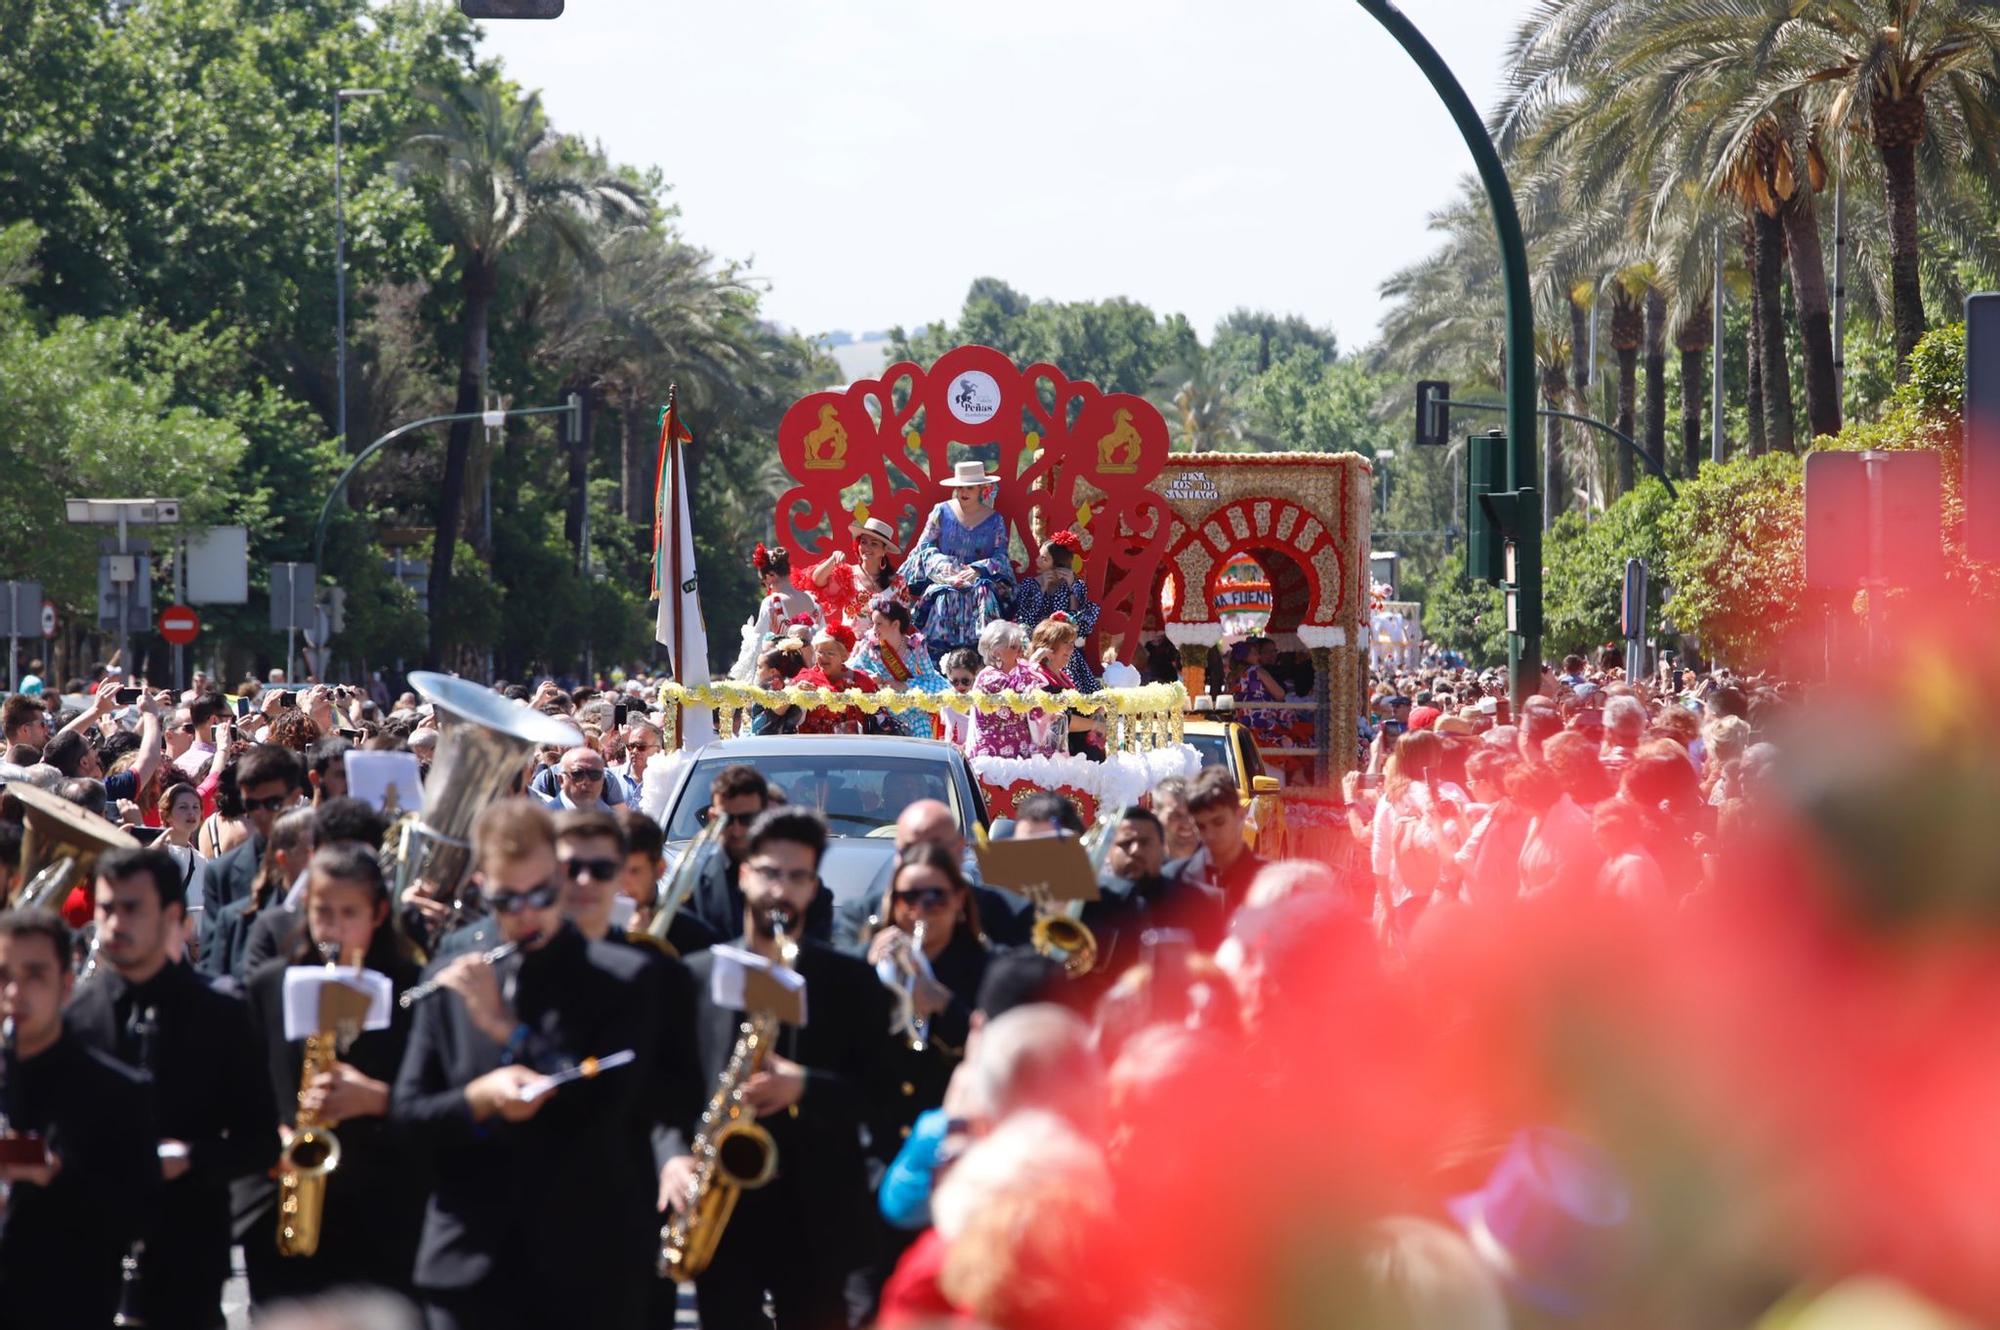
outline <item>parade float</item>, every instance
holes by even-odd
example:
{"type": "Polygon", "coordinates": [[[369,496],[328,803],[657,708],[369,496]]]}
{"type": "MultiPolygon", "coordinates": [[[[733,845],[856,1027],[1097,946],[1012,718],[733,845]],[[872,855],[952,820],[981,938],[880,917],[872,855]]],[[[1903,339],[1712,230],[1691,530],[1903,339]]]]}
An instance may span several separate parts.
{"type": "MultiPolygon", "coordinates": [[[[874,691],[796,686],[773,689],[738,680],[669,689],[670,701],[713,709],[721,736],[744,732],[754,707],[847,708],[861,716],[962,711],[1088,715],[1102,723],[1102,761],[1082,756],[972,756],[995,816],[1009,813],[1022,795],[1049,788],[1072,794],[1089,810],[1133,802],[1165,776],[1192,774],[1200,759],[1181,731],[1192,696],[1209,690],[1212,653],[1252,634],[1290,657],[1302,694],[1285,700],[1306,717],[1303,775],[1288,786],[1287,800],[1326,794],[1354,761],[1356,718],[1367,660],[1370,473],[1357,454],[1170,454],[1167,424],[1150,401],[1073,379],[1049,363],[1021,367],[991,347],[963,345],[927,367],[899,362],[875,377],[794,402],[780,424],[777,453],[793,484],[777,502],[774,537],[794,569],[853,566],[871,531],[900,554],[926,546],[968,470],[986,469],[981,498],[1005,525],[1006,570],[994,582],[1025,587],[1052,535],[1063,531],[1095,613],[1077,653],[1094,666],[1110,647],[1126,663],[1162,657],[1161,638],[1171,643],[1181,665],[1179,679],[1097,691],[1030,689],[966,695],[885,684],[874,691]]],[[[922,613],[924,589],[915,583],[910,597],[922,613]]]]}

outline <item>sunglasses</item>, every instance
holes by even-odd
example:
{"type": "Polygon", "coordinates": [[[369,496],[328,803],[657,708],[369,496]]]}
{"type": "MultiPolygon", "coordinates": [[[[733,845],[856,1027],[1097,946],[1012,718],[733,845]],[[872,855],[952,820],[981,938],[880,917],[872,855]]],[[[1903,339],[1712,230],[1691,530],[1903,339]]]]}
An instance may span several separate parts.
{"type": "Polygon", "coordinates": [[[949,681],[953,687],[963,690],[972,687],[975,681],[973,676],[963,676],[955,675],[950,677],[949,681]]]}
{"type": "MultiPolygon", "coordinates": [[[[726,813],[720,815],[725,824],[748,828],[761,814],[761,810],[756,812],[746,812],[726,813]]],[[[698,819],[704,826],[714,821],[718,816],[712,805],[699,811],[698,819]]]]}
{"type": "Polygon", "coordinates": [[[252,812],[281,809],[290,799],[292,795],[287,794],[264,797],[260,799],[244,798],[241,803],[247,812],[252,812]]]}
{"type": "Polygon", "coordinates": [[[526,891],[487,893],[486,900],[491,909],[498,915],[511,915],[526,910],[545,910],[553,907],[559,899],[559,887],[552,883],[547,883],[526,891]]]}
{"type": "Polygon", "coordinates": [[[925,911],[940,908],[949,903],[951,893],[947,888],[930,887],[909,890],[898,890],[891,893],[894,903],[906,905],[925,911]]]}
{"type": "Polygon", "coordinates": [[[567,773],[569,779],[586,782],[603,781],[606,772],[600,768],[576,768],[567,773]]]}
{"type": "Polygon", "coordinates": [[[583,874],[602,882],[612,881],[622,873],[622,865],[618,860],[610,858],[594,858],[586,859],[581,857],[561,860],[563,872],[572,880],[583,874]]]}

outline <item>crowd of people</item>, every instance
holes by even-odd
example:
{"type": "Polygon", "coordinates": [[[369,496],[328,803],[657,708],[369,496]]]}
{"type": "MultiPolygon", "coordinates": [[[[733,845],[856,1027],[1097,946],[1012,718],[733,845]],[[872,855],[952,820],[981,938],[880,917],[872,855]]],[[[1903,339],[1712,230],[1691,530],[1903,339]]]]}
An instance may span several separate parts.
{"type": "MultiPolygon", "coordinates": [[[[146,847],[110,851],[66,899],[0,916],[0,1005],[10,1036],[0,1110],[47,1149],[1,1162],[0,1325],[105,1326],[121,1306],[153,1326],[213,1327],[237,1245],[255,1308],[279,1325],[299,1299],[352,1328],[670,1325],[680,1307],[676,1284],[658,1276],[661,1228],[698,1196],[719,1091],[770,1135],[776,1170],[740,1194],[692,1294],[704,1326],[1051,1327],[1342,1324],[1439,1329],[1620,1323],[1611,1254],[1630,1225],[1628,1181],[1598,1141],[1533,1113],[1459,1132],[1424,1180],[1340,1199],[1284,1193],[1286,1160],[1260,1158],[1260,1133],[1354,1128],[1371,1094],[1330,1097],[1316,1058],[1357,1037],[1454,920],[1498,920],[1538,904],[1669,911],[1706,893],[1737,832],[1761,813],[1783,692],[1718,676],[1638,680],[1572,656],[1516,715],[1462,668],[1394,674],[1371,681],[1364,767],[1347,778],[1349,842],[1329,860],[1263,860],[1244,843],[1244,794],[1220,767],[1166,783],[1093,829],[1062,794],[1029,797],[978,846],[955,809],[925,798],[894,817],[895,862],[879,896],[837,904],[821,876],[828,826],[748,765],[722,768],[707,791],[708,855],[679,875],[637,797],[662,739],[645,687],[500,689],[517,703],[576,723],[582,743],[538,751],[471,829],[471,888],[453,901],[397,888],[384,811],[348,796],[342,758],[349,750],[437,752],[440,721],[423,702],[334,688],[270,689],[244,713],[218,692],[97,689],[73,716],[49,697],[6,700],[6,788],[29,784],[125,825],[146,847]],[[1037,942],[1046,907],[983,880],[980,851],[997,841],[1090,835],[1098,845],[1097,895],[1082,908],[1096,963],[1079,975],[1037,942]],[[428,993],[341,1037],[332,1062],[314,1067],[285,1014],[287,974],[334,958],[386,977],[390,991],[428,993]],[[1219,1196],[1245,1180],[1261,1206],[1329,1206],[1342,1214],[1306,1293],[1246,1246],[1261,1229],[1219,1196]],[[302,1114],[340,1135],[315,1253],[279,1254],[284,1159],[302,1114]],[[803,979],[804,1020],[781,1025],[747,1069],[745,963],[803,979]],[[1325,1321],[1262,1300],[1306,1296],[1325,1321]],[[1232,1272],[1255,1268],[1271,1283],[1253,1295],[1232,1272]]],[[[21,805],[0,790],[0,882],[18,899],[21,805]]]]}

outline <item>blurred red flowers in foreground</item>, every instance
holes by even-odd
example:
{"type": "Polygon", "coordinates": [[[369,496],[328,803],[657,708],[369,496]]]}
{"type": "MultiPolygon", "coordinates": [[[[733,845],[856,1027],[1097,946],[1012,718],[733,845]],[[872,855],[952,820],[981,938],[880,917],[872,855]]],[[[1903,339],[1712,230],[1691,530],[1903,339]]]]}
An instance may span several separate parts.
{"type": "MultiPolygon", "coordinates": [[[[1996,696],[2000,654],[1963,635],[1910,644],[1878,673],[1811,696],[1780,741],[1784,796],[1718,864],[1709,889],[1654,910],[1596,898],[1433,914],[1403,961],[1383,968],[1365,920],[1339,912],[1304,912],[1270,959],[1282,997],[1249,1038],[1129,1076],[1117,1109],[1117,1244],[1098,1244],[1078,1277],[1143,1305],[1161,1273],[1192,1290],[1194,1313],[1160,1322],[1266,1327],[1353,1323],[1353,1257],[1362,1224],[1407,1213],[1451,1223],[1450,1199],[1479,1191],[1520,1130],[1546,1126],[1596,1144],[1630,1199],[1629,1215],[1562,1275],[1577,1286],[1565,1325],[1750,1326],[1788,1291],[1818,1289],[1859,1273],[1885,1275],[1970,1316],[2000,1322],[2000,832],[2000,735],[1980,699],[1996,696]]],[[[1519,1258],[1560,1235],[1514,1232],[1497,1259],[1519,1258]]]]}

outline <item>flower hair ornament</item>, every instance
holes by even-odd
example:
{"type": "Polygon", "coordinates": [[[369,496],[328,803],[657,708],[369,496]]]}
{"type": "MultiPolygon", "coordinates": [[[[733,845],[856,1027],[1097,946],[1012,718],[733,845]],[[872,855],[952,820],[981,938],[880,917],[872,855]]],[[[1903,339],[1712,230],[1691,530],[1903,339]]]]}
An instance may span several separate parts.
{"type": "Polygon", "coordinates": [[[1068,550],[1072,555],[1080,557],[1083,553],[1083,545],[1081,537],[1074,530],[1065,529],[1055,533],[1048,538],[1048,543],[1068,550]]]}
{"type": "Polygon", "coordinates": [[[754,570],[761,575],[771,572],[772,559],[771,553],[762,542],[758,542],[753,549],[751,560],[754,570]]]}
{"type": "Polygon", "coordinates": [[[1057,610],[1048,615],[1048,621],[1067,625],[1072,622],[1071,617],[1066,611],[1057,610]]]}
{"type": "Polygon", "coordinates": [[[810,613],[801,612],[792,616],[787,622],[787,627],[812,627],[816,621],[810,613]]]}
{"type": "Polygon", "coordinates": [[[856,645],[856,636],[852,629],[843,624],[831,624],[824,628],[813,637],[814,646],[826,641],[838,642],[850,654],[856,645]]]}

